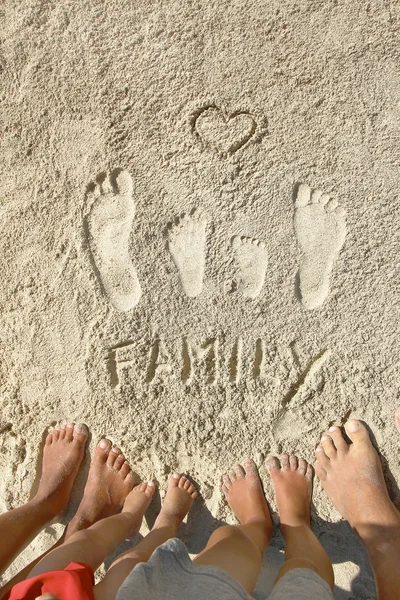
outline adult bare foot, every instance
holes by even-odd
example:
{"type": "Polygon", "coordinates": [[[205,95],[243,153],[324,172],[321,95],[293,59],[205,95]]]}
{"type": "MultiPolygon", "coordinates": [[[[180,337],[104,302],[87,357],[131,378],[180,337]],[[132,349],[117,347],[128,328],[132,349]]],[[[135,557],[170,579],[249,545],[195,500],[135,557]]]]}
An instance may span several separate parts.
{"type": "Polygon", "coordinates": [[[369,524],[387,523],[392,524],[400,519],[399,514],[390,500],[384,479],[379,457],[370,440],[368,432],[364,425],[358,420],[352,419],[345,426],[346,432],[352,442],[349,446],[345,440],[339,427],[331,427],[327,433],[323,434],[320,445],[316,450],[315,470],[327,494],[340,513],[358,533],[362,533],[361,529],[369,524]]]}
{"type": "Polygon", "coordinates": [[[192,483],[185,477],[175,472],[170,479],[168,489],[160,512],[154,524],[154,529],[161,527],[168,527],[171,531],[172,537],[174,537],[178,531],[180,525],[193,503],[198,494],[192,483]]]}
{"type": "Polygon", "coordinates": [[[248,459],[243,462],[243,465],[237,464],[223,476],[223,484],[222,488],[228,503],[230,507],[241,524],[244,525],[255,522],[259,522],[272,533],[272,523],[269,509],[261,484],[257,468],[253,460],[248,459]]]}
{"type": "Polygon", "coordinates": [[[56,428],[47,435],[43,449],[42,472],[38,489],[32,502],[43,508],[47,508],[49,520],[62,516],[67,507],[72,486],[82,460],[88,435],[88,431],[85,425],[69,423],[56,428]]]}
{"type": "Polygon", "coordinates": [[[332,427],[321,437],[321,444],[316,450],[315,470],[328,496],[344,518],[347,519],[366,547],[374,573],[377,587],[377,595],[380,600],[400,600],[398,569],[400,562],[400,514],[393,505],[388,494],[379,457],[372,444],[367,430],[360,420],[351,419],[345,426],[346,432],[352,443],[347,445],[339,427],[332,427]]]}
{"type": "Polygon", "coordinates": [[[267,465],[273,482],[280,519],[281,526],[288,526],[293,527],[306,524],[310,526],[310,506],[312,490],[312,483],[313,473],[312,468],[305,459],[292,455],[283,454],[280,459],[274,456],[267,460],[267,465]]]}
{"type": "Polygon", "coordinates": [[[126,498],[132,489],[134,480],[131,467],[119,448],[112,447],[111,441],[103,438],[97,446],[89,472],[82,500],[75,515],[67,527],[65,534],[66,538],[76,531],[87,528],[98,520],[114,514],[122,508],[126,498]]]}

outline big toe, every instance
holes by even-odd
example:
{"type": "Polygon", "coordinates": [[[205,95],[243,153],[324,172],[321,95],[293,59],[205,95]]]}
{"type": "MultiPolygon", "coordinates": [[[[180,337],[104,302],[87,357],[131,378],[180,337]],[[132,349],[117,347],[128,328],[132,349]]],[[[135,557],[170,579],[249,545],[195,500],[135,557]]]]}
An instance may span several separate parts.
{"type": "Polygon", "coordinates": [[[346,423],[345,428],[346,432],[348,436],[355,445],[360,444],[371,443],[368,431],[362,422],[356,419],[351,419],[346,423]]]}
{"type": "Polygon", "coordinates": [[[85,444],[89,434],[89,430],[85,424],[80,423],[74,425],[73,434],[73,441],[78,445],[83,445],[85,444]]]}

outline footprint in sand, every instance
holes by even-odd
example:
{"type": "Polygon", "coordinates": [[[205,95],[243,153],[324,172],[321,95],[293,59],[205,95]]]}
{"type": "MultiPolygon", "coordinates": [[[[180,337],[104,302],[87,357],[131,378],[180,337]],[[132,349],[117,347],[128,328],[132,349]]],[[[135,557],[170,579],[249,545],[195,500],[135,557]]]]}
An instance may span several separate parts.
{"type": "Polygon", "coordinates": [[[344,243],[346,234],[345,211],[338,203],[320,190],[311,190],[307,184],[300,184],[295,202],[294,221],[294,228],[300,252],[298,279],[299,291],[303,306],[308,309],[315,309],[322,305],[329,292],[329,281],[334,262],[337,258],[344,243]]]}
{"type": "Polygon", "coordinates": [[[232,241],[232,245],[235,251],[235,255],[238,266],[240,281],[240,288],[243,295],[250,298],[254,299],[259,295],[263,285],[265,277],[268,261],[268,257],[265,243],[255,239],[239,236],[235,236],[232,241]]]}
{"type": "Polygon", "coordinates": [[[168,247],[174,262],[178,270],[183,289],[187,296],[192,297],[196,297],[201,293],[205,266],[206,221],[202,213],[193,211],[191,214],[185,214],[170,226],[168,233],[168,247]]]}
{"type": "Polygon", "coordinates": [[[89,213],[85,220],[88,240],[96,271],[104,292],[114,307],[119,311],[128,311],[136,306],[141,296],[141,290],[137,275],[128,253],[129,241],[135,210],[132,196],[133,184],[130,174],[124,170],[119,170],[111,173],[103,182],[96,185],[89,199],[92,203],[89,213]]]}

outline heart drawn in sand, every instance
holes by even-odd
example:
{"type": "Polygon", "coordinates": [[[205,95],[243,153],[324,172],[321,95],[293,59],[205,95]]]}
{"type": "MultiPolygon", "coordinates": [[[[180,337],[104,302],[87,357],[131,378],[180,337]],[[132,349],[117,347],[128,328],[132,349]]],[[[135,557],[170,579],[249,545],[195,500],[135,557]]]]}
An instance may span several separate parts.
{"type": "Polygon", "coordinates": [[[223,155],[231,155],[247,143],[254,134],[258,125],[250,114],[243,112],[237,112],[227,116],[222,110],[214,106],[210,106],[205,108],[198,113],[194,123],[194,129],[205,145],[213,148],[223,155]]]}

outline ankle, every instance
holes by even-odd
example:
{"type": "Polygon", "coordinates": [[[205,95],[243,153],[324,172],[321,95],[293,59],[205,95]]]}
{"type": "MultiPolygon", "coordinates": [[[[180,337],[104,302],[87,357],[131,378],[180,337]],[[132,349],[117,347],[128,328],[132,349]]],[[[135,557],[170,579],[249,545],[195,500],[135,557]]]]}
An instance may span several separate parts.
{"type": "Polygon", "coordinates": [[[54,507],[54,505],[49,498],[46,498],[38,494],[36,494],[32,500],[30,500],[28,504],[30,505],[32,510],[37,516],[39,518],[44,521],[49,522],[53,521],[60,513],[59,507],[54,507]]]}
{"type": "Polygon", "coordinates": [[[162,528],[167,530],[171,534],[170,537],[175,537],[178,531],[182,521],[178,518],[171,515],[165,514],[161,511],[156,520],[154,525],[154,529],[160,529],[162,528]]]}

